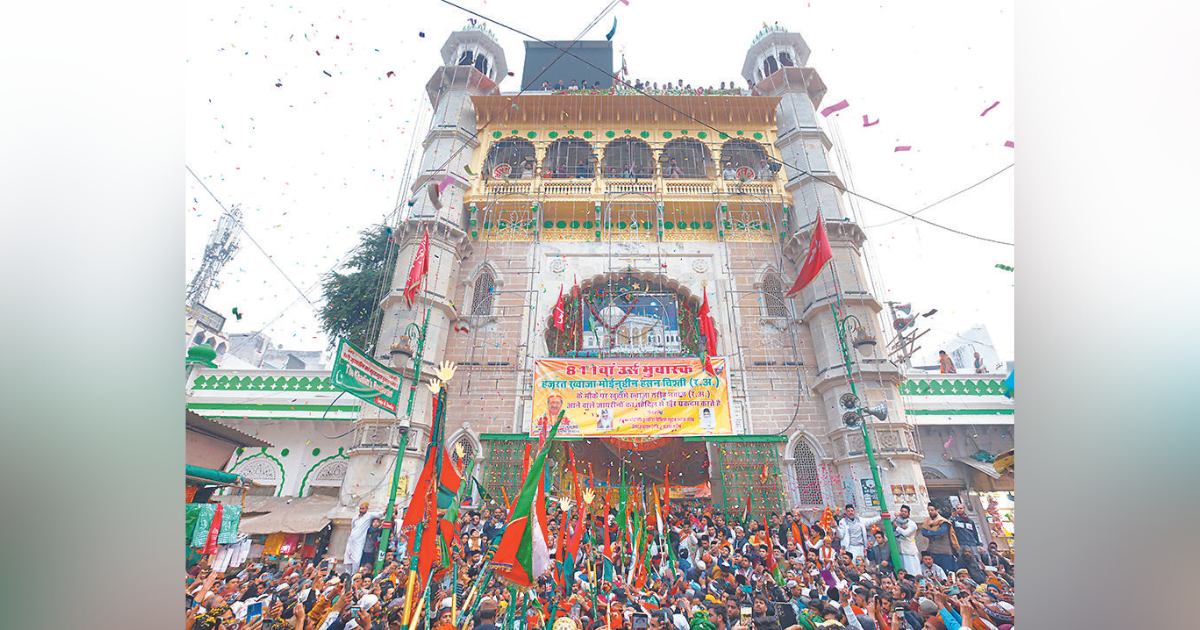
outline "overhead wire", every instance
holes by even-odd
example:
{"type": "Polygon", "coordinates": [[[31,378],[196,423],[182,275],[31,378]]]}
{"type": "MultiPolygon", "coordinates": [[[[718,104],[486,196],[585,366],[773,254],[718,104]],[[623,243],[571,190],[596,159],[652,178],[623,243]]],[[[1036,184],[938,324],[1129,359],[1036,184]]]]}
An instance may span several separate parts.
{"type": "MultiPolygon", "coordinates": [[[[912,218],[921,213],[933,207],[970,190],[990,180],[1011,168],[1016,164],[1010,164],[985,178],[973,184],[950,195],[932,203],[912,213],[912,218]]],[[[889,225],[904,220],[911,217],[900,217],[889,221],[869,226],[864,226],[864,230],[889,225]]]]}
{"type": "MultiPolygon", "coordinates": [[[[299,287],[283,270],[257,241],[253,237],[246,229],[244,223],[240,221],[238,222],[242,232],[280,273],[313,308],[317,308],[299,287]]],[[[232,215],[215,195],[194,172],[187,164],[185,167],[188,171],[204,189],[218,204],[224,213],[231,216],[232,215]]]]}
{"type": "MultiPolygon", "coordinates": [[[[822,178],[795,165],[771,158],[775,161],[813,179],[848,194],[930,225],[969,238],[1014,247],[1014,243],[976,235],[933,222],[848,189],[836,183],[822,178]]],[[[438,0],[443,3],[489,21],[502,27],[551,47],[573,57],[586,65],[611,75],[611,71],[606,70],[570,52],[555,45],[511,26],[447,0],[438,0]]],[[[707,123],[656,98],[642,89],[635,88],[625,80],[617,79],[630,89],[715,132],[720,133],[720,131],[707,123]]]]}

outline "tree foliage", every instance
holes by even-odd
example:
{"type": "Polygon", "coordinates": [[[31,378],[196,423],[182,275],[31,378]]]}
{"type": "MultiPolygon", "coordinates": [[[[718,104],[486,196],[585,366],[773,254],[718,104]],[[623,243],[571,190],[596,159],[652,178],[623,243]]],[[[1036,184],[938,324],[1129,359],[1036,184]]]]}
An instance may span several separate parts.
{"type": "Polygon", "coordinates": [[[339,338],[343,338],[360,348],[367,350],[374,344],[371,328],[372,318],[379,306],[378,302],[392,278],[396,253],[390,228],[381,225],[362,230],[360,242],[340,268],[345,274],[335,270],[327,275],[322,284],[324,303],[321,309],[322,328],[329,338],[331,347],[336,345],[339,338]]]}

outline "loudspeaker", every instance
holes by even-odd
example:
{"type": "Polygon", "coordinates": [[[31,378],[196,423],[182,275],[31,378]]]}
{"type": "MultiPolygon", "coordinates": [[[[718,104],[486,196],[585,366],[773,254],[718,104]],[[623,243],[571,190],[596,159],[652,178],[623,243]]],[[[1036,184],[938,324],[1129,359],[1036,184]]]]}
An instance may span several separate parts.
{"type": "Polygon", "coordinates": [[[855,411],[848,411],[842,415],[843,424],[849,428],[853,429],[858,427],[861,420],[861,417],[859,413],[855,411]]]}
{"type": "Polygon", "coordinates": [[[852,393],[845,393],[840,397],[839,401],[843,408],[849,410],[857,408],[859,404],[859,400],[857,396],[852,393]]]}
{"type": "Polygon", "coordinates": [[[906,303],[904,304],[896,305],[895,308],[898,311],[902,312],[907,316],[911,311],[912,306],[911,303],[906,303]]]}
{"type": "Polygon", "coordinates": [[[886,420],[888,413],[887,408],[885,403],[880,403],[868,408],[863,408],[858,411],[873,416],[879,420],[882,421],[886,420]]]}
{"type": "Polygon", "coordinates": [[[894,328],[898,331],[902,331],[915,323],[916,315],[909,315],[911,316],[896,319],[893,323],[894,328]]]}

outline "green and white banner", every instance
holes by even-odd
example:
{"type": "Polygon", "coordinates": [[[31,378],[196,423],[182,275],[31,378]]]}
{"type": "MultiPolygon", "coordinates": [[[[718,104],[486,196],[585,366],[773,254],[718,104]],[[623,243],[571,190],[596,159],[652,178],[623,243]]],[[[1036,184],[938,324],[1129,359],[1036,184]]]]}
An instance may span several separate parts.
{"type": "Polygon", "coordinates": [[[400,375],[370,357],[347,341],[341,338],[332,370],[331,381],[334,386],[380,408],[395,414],[398,408],[401,380],[400,375]]]}

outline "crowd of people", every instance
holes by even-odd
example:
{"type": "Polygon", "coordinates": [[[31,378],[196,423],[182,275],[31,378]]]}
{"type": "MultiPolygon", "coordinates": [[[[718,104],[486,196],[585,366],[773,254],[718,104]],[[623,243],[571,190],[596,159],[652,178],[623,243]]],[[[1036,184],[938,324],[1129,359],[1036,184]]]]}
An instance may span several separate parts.
{"type": "MultiPolygon", "coordinates": [[[[510,516],[503,506],[463,511],[455,524],[447,566],[434,565],[429,590],[432,611],[414,612],[409,629],[434,630],[815,630],[819,628],[853,628],[857,630],[1009,630],[1014,627],[1014,566],[1010,557],[982,543],[978,529],[960,504],[952,514],[942,514],[930,503],[925,520],[918,525],[904,505],[892,520],[859,516],[852,504],[836,515],[829,510],[816,522],[803,518],[800,510],[756,519],[724,514],[719,507],[674,503],[660,525],[651,513],[646,529],[650,539],[641,558],[615,508],[606,514],[592,506],[580,521],[574,505],[565,512],[552,500],[547,509],[551,569],[537,577],[536,589],[515,589],[499,580],[488,565],[510,516]],[[561,540],[573,534],[577,523],[584,523],[576,556],[563,565],[561,540]],[[884,526],[890,526],[898,543],[899,565],[894,563],[884,526]],[[929,543],[924,553],[917,550],[920,537],[929,543]]],[[[186,630],[350,630],[396,630],[403,628],[409,567],[403,533],[387,547],[380,571],[374,571],[382,516],[363,505],[353,522],[347,554],[341,559],[281,559],[226,572],[209,571],[204,561],[189,570],[186,630]]]]}
{"type": "Polygon", "coordinates": [[[656,95],[751,95],[752,85],[745,88],[738,87],[734,81],[722,82],[718,87],[708,86],[693,87],[690,83],[686,84],[681,78],[676,83],[666,82],[660,87],[658,83],[636,79],[632,81],[616,79],[607,87],[600,87],[598,80],[589,86],[588,80],[572,80],[568,83],[560,79],[554,85],[547,81],[542,82],[541,91],[555,93],[618,94],[635,92],[656,95]]]}

